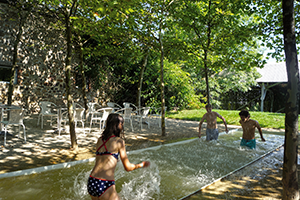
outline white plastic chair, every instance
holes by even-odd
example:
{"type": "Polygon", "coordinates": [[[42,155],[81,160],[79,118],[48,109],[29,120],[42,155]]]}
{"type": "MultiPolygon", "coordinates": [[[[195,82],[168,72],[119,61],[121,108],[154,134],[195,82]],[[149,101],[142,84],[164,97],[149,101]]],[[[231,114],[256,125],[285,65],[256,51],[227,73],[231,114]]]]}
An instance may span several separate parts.
{"type": "Polygon", "coordinates": [[[148,124],[148,128],[150,128],[150,121],[148,120],[149,118],[149,112],[151,108],[149,107],[142,107],[144,108],[140,108],[138,111],[138,113],[141,113],[133,116],[135,117],[133,118],[137,118],[139,123],[141,124],[141,131],[142,129],[143,120],[148,124]]]}
{"type": "Polygon", "coordinates": [[[38,117],[38,120],[37,125],[39,125],[40,119],[40,118],[42,119],[41,122],[41,129],[43,129],[43,117],[46,116],[50,116],[51,118],[50,124],[52,127],[52,117],[57,117],[58,119],[59,115],[58,110],[54,110],[53,108],[57,108],[56,104],[55,104],[51,102],[45,101],[41,101],[40,103],[39,101],[40,110],[41,108],[40,113],[38,117]]]}
{"type": "MultiPolygon", "coordinates": [[[[156,122],[159,126],[160,128],[161,126],[161,107],[157,108],[153,108],[155,107],[151,108],[151,110],[152,110],[150,114],[150,118],[154,118],[154,122],[155,120],[156,122]]],[[[167,108],[165,105],[165,114],[167,109],[167,108]]],[[[167,126],[166,120],[165,122],[165,126],[167,126]]]]}
{"type": "Polygon", "coordinates": [[[125,125],[126,120],[129,120],[130,122],[131,127],[132,131],[134,131],[132,123],[132,115],[133,117],[132,112],[132,108],[130,107],[125,107],[127,108],[123,108],[121,109],[116,111],[115,113],[119,113],[121,116],[122,114],[122,116],[124,120],[124,127],[125,125]]]}
{"type": "Polygon", "coordinates": [[[24,109],[8,109],[3,112],[8,112],[8,120],[6,121],[0,121],[2,122],[0,123],[5,125],[4,130],[4,147],[6,144],[6,140],[7,126],[10,125],[19,125],[19,131],[18,138],[20,138],[20,126],[23,126],[24,140],[25,144],[26,142],[26,138],[25,125],[23,123],[23,119],[25,111],[24,109]]]}
{"type": "Polygon", "coordinates": [[[114,109],[113,110],[112,112],[115,112],[117,110],[122,109],[122,108],[119,104],[111,102],[108,102],[107,105],[108,106],[114,109]]]}
{"type": "Polygon", "coordinates": [[[89,132],[91,132],[91,128],[93,121],[99,121],[100,123],[100,132],[102,131],[102,127],[103,127],[109,115],[112,111],[113,109],[109,107],[107,108],[103,108],[99,109],[92,113],[91,118],[90,124],[90,128],[89,132]]]}
{"type": "Polygon", "coordinates": [[[88,110],[86,118],[87,120],[89,116],[93,114],[92,113],[96,111],[95,106],[96,108],[97,103],[92,102],[88,102],[88,104],[87,102],[88,110]]]}
{"type": "Polygon", "coordinates": [[[140,114],[138,112],[138,107],[133,104],[128,102],[124,102],[123,104],[124,108],[127,108],[132,107],[133,108],[132,112],[136,114],[140,114]]]}
{"type": "Polygon", "coordinates": [[[73,103],[73,109],[82,108],[84,108],[81,104],[74,102],[73,103]]]}
{"type": "MultiPolygon", "coordinates": [[[[74,103],[73,105],[74,113],[75,127],[75,129],[78,121],[82,123],[82,126],[84,130],[84,122],[85,118],[84,113],[85,113],[85,109],[82,105],[78,103],[74,103]]],[[[85,130],[84,133],[85,135],[85,130]]]]}
{"type": "Polygon", "coordinates": [[[138,109],[136,108],[138,107],[133,104],[128,102],[124,102],[123,104],[124,108],[127,108],[131,106],[132,107],[135,109],[138,109]]]}
{"type": "Polygon", "coordinates": [[[84,108],[77,108],[74,110],[74,114],[75,128],[76,128],[78,120],[80,122],[81,122],[84,134],[85,134],[84,120],[84,116],[85,110],[84,108]]]}
{"type": "MultiPolygon", "coordinates": [[[[85,109],[83,108],[76,108],[74,107],[76,106],[72,107],[76,109],[74,109],[73,116],[74,114],[75,130],[76,128],[78,120],[80,122],[81,122],[83,129],[84,134],[85,134],[84,119],[84,115],[85,109]]],[[[64,122],[64,126],[67,124],[65,123],[69,121],[68,115],[68,111],[64,111],[66,112],[63,112],[61,117],[63,118],[59,121],[62,122],[64,122]]],[[[59,136],[60,134],[60,129],[59,131],[59,136]]]]}

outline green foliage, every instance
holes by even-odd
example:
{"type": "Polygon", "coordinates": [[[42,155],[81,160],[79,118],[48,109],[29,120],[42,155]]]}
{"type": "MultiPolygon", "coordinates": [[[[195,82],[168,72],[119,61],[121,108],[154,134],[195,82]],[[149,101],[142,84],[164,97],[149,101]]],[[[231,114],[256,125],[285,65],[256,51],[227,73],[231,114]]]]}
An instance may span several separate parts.
{"type": "Polygon", "coordinates": [[[120,104],[126,101],[131,102],[135,102],[135,96],[137,88],[137,84],[138,80],[136,79],[139,67],[137,67],[138,63],[132,62],[133,60],[131,59],[133,56],[130,51],[123,51],[122,53],[127,55],[124,57],[119,57],[116,53],[116,56],[105,56],[89,55],[85,55],[86,72],[85,73],[90,85],[95,89],[98,89],[103,94],[102,97],[109,101],[113,101],[120,104]]]}
{"type": "MultiPolygon", "coordinates": [[[[181,108],[199,108],[201,105],[200,101],[201,95],[196,95],[195,91],[191,84],[190,74],[182,69],[183,63],[176,63],[168,62],[166,59],[164,62],[164,76],[165,86],[166,106],[170,108],[176,107],[181,108]]],[[[146,88],[142,95],[146,100],[147,98],[146,104],[150,106],[156,107],[160,106],[160,90],[159,85],[160,81],[159,76],[159,67],[153,59],[152,61],[152,65],[147,68],[145,72],[145,77],[152,79],[150,81],[148,80],[144,82],[145,86],[142,88],[146,88]]]]}
{"type": "Polygon", "coordinates": [[[261,75],[257,72],[255,68],[251,71],[238,71],[224,70],[211,77],[210,80],[211,88],[213,88],[212,92],[211,93],[212,99],[211,104],[215,106],[216,108],[220,108],[222,105],[222,101],[224,104],[224,96],[229,93],[229,94],[236,93],[246,93],[251,90],[257,85],[256,79],[258,79],[261,75]]]}
{"type": "Polygon", "coordinates": [[[190,74],[182,70],[181,67],[182,64],[176,63],[178,64],[171,63],[167,61],[165,61],[165,75],[165,93],[168,98],[169,96],[169,100],[168,105],[170,107],[190,108],[199,108],[201,95],[196,95],[194,89],[190,83],[190,74]]]}
{"type": "MultiPolygon", "coordinates": [[[[254,68],[262,66],[263,62],[261,62],[262,57],[262,53],[257,51],[259,46],[257,41],[258,33],[256,30],[257,21],[249,10],[249,5],[241,1],[232,0],[220,1],[204,0],[206,1],[177,1],[173,5],[174,19],[173,26],[169,28],[171,32],[178,37],[179,48],[178,52],[174,51],[179,59],[183,59],[188,60],[193,63],[195,76],[198,81],[203,81],[207,72],[209,85],[209,91],[202,91],[202,87],[206,90],[206,86],[199,82],[197,89],[206,94],[210,93],[211,98],[218,99],[217,94],[221,94],[224,84],[220,87],[218,79],[223,78],[216,75],[224,70],[229,71],[233,74],[239,74],[242,70],[245,74],[254,68]]],[[[249,84],[240,86],[245,88],[241,90],[249,89],[249,84]]],[[[226,79],[219,80],[224,83],[226,79]]],[[[197,80],[193,81],[197,86],[197,80]]],[[[227,83],[231,83],[229,79],[227,83]]]]}
{"type": "MultiPolygon", "coordinates": [[[[283,54],[284,50],[283,37],[283,28],[282,1],[254,0],[256,1],[252,1],[252,6],[250,10],[255,14],[255,18],[258,23],[257,30],[260,34],[260,39],[262,42],[262,46],[266,47],[271,50],[268,54],[267,59],[274,58],[278,61],[282,61],[285,57],[283,54]]],[[[300,1],[294,1],[294,5],[295,31],[297,33],[299,32],[300,22],[300,1]]],[[[295,34],[296,38],[296,43],[299,44],[300,40],[300,34],[295,34]]],[[[299,53],[299,47],[298,49],[298,55],[299,53]]]]}
{"type": "MultiPolygon", "coordinates": [[[[229,93],[249,91],[254,84],[258,76],[253,67],[261,67],[261,53],[256,50],[258,47],[257,28],[261,23],[263,17],[253,11],[251,1],[228,0],[222,1],[205,0],[151,1],[146,0],[140,1],[109,1],[105,0],[57,1],[42,2],[52,11],[69,10],[76,1],[76,5],[71,20],[73,27],[73,34],[82,38],[86,76],[90,87],[100,90],[106,100],[112,100],[119,103],[126,101],[135,102],[136,98],[138,80],[143,52],[149,48],[151,52],[143,80],[142,105],[148,105],[159,106],[161,101],[160,90],[159,65],[158,31],[161,24],[166,59],[164,72],[166,105],[170,108],[175,107],[191,109],[201,107],[206,100],[204,64],[207,64],[212,100],[212,104],[218,108],[223,107],[224,96],[229,93]]],[[[263,4],[264,0],[257,1],[257,8],[263,4]]],[[[78,85],[80,85],[80,78],[77,72],[78,85]]],[[[277,3],[272,3],[268,8],[272,8],[277,3]]]]}

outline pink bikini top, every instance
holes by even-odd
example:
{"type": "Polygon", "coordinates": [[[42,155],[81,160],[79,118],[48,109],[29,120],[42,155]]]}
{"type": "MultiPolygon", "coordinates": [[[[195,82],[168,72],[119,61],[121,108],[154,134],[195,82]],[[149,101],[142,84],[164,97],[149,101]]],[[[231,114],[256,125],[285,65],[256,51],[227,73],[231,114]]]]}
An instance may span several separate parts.
{"type": "Polygon", "coordinates": [[[98,148],[96,152],[96,156],[107,155],[111,155],[117,159],[118,161],[118,157],[119,153],[112,153],[108,151],[106,145],[105,145],[108,140],[113,137],[117,137],[113,135],[114,136],[110,136],[106,141],[102,140],[103,142],[103,144],[98,148]],[[100,148],[102,147],[104,146],[106,151],[104,152],[99,152],[100,148]]]}

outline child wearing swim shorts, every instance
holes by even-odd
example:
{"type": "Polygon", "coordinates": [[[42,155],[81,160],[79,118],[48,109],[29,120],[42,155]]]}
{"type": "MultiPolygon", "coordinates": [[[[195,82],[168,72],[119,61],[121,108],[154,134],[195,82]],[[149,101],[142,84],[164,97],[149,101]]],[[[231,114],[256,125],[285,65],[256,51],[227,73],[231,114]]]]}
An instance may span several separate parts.
{"type": "Polygon", "coordinates": [[[202,123],[203,123],[205,119],[207,123],[206,130],[206,141],[215,140],[217,140],[219,135],[219,133],[217,127],[217,117],[219,117],[223,122],[225,126],[225,130],[227,134],[228,131],[227,126],[227,124],[224,117],[222,117],[219,113],[215,112],[212,111],[212,107],[209,103],[205,106],[207,113],[204,114],[199,124],[199,132],[198,137],[201,138],[201,131],[202,123]]]}
{"type": "Polygon", "coordinates": [[[240,145],[242,146],[246,146],[251,149],[255,149],[256,147],[255,132],[255,128],[257,128],[261,137],[261,141],[265,141],[264,137],[263,136],[261,128],[258,122],[255,120],[250,119],[250,115],[248,111],[244,110],[240,112],[239,115],[241,119],[239,122],[241,124],[243,131],[243,133],[240,145]]]}

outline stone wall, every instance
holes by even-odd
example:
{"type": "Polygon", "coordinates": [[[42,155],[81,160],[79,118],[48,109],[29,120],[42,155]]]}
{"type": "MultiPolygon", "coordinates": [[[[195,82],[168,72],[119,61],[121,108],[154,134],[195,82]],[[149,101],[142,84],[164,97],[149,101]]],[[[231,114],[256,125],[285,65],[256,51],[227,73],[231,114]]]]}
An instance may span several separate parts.
{"type": "MultiPolygon", "coordinates": [[[[26,20],[23,31],[20,43],[18,45],[18,82],[15,88],[13,98],[13,104],[22,106],[32,112],[39,111],[38,102],[44,100],[50,101],[59,104],[66,103],[65,77],[64,70],[65,66],[66,46],[63,30],[56,29],[50,24],[54,22],[52,17],[36,15],[31,13],[26,20]]],[[[18,10],[6,4],[0,3],[0,64],[5,63],[12,66],[13,50],[13,46],[19,27],[18,10]]],[[[1,103],[7,103],[8,82],[0,82],[0,98],[1,103]]],[[[71,93],[73,94],[74,101],[78,102],[82,104],[81,91],[73,85],[71,93]]],[[[88,96],[89,100],[97,100],[97,92],[89,91],[88,96]]],[[[73,59],[73,67],[76,67],[76,59],[73,59]]],[[[27,13],[19,13],[23,16],[27,13]]],[[[72,56],[76,58],[76,54],[72,56]]]]}

